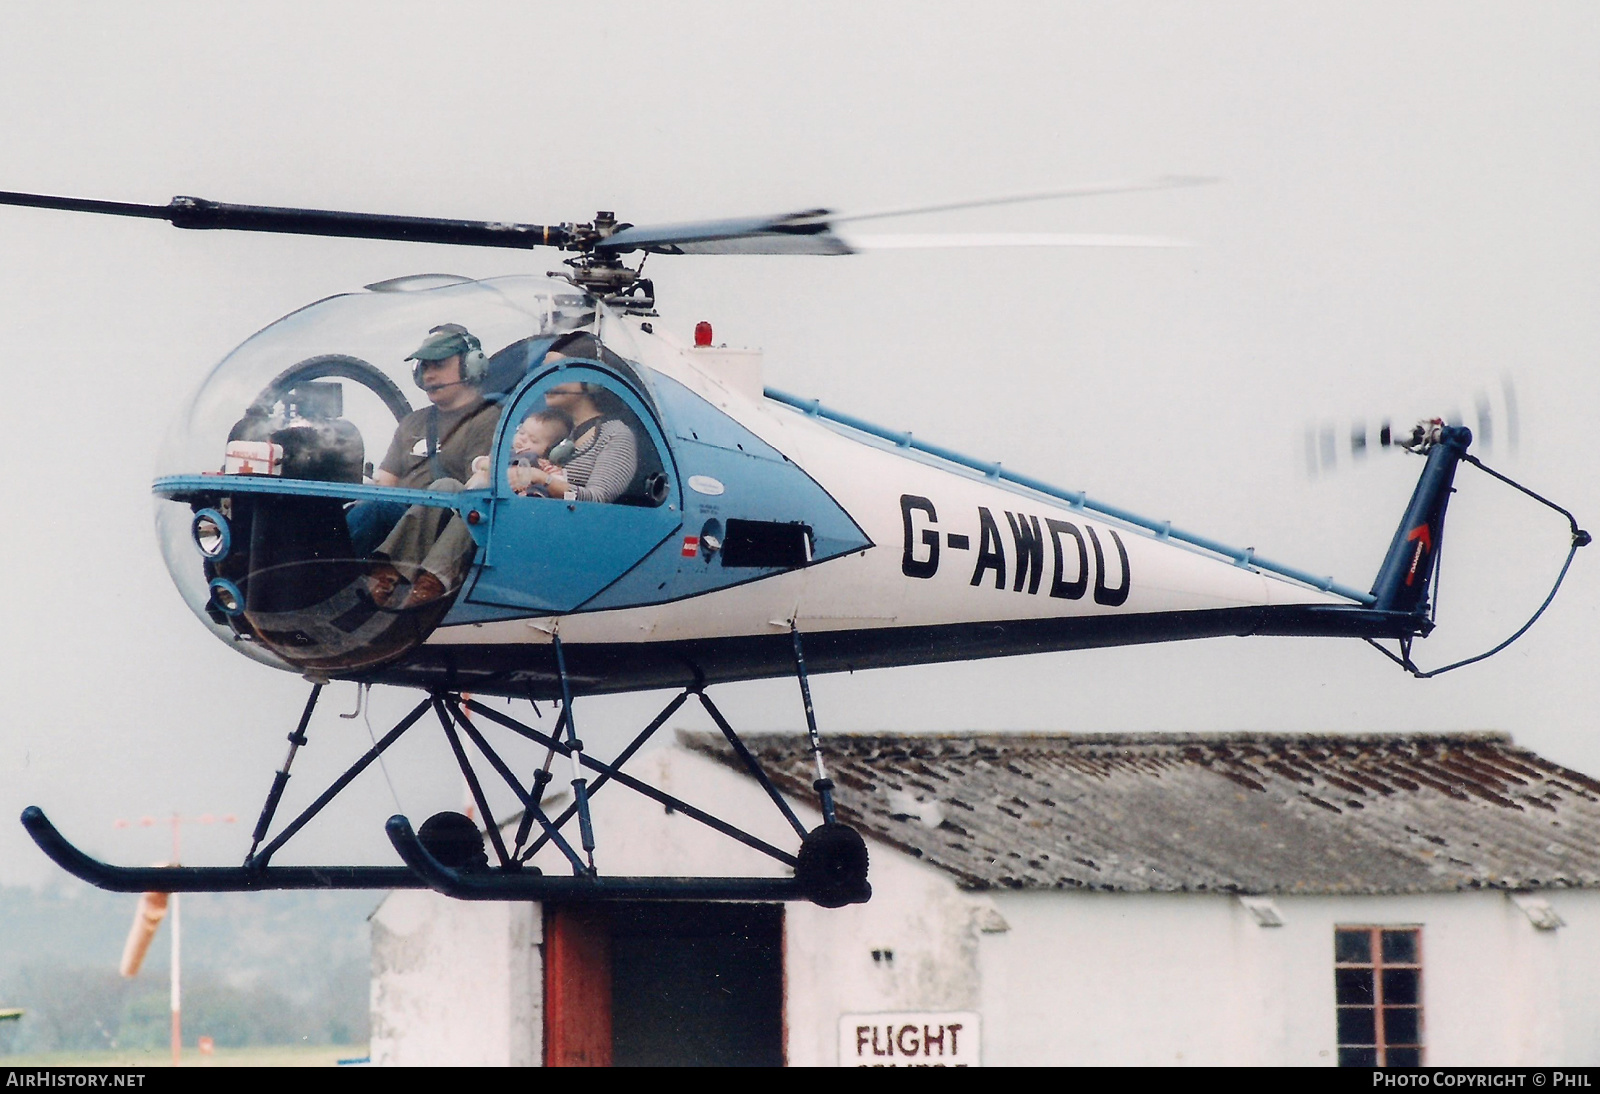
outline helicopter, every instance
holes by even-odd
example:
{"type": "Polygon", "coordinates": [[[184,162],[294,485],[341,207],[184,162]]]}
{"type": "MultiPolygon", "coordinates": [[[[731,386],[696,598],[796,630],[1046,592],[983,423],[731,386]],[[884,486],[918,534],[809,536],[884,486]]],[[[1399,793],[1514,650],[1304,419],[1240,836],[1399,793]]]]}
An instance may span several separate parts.
{"type": "MultiPolygon", "coordinates": [[[[983,205],[1190,185],[1204,180],[1177,177],[846,216],[820,208],[772,216],[634,226],[605,211],[585,223],[503,223],[238,205],[182,196],[160,206],[0,192],[0,204],[167,220],[177,226],[568,252],[564,271],[474,279],[437,274],[395,278],[309,304],[257,332],[216,365],[181,411],[158,462],[156,528],[171,578],[203,626],[243,655],[307,678],[312,689],[238,867],[129,868],[102,863],[77,850],[35,806],[21,820],[43,851],[75,876],[112,891],[222,891],[285,888],[429,888],[464,900],[809,900],[831,908],[870,899],[866,843],[840,816],[810,693],[810,674],[1229,635],[1363,638],[1415,675],[1411,644],[1434,629],[1431,594],[1457,467],[1475,463],[1469,427],[1429,418],[1396,440],[1425,463],[1372,585],[1357,589],[764,385],[758,353],[719,346],[708,323],[686,344],[656,329],[656,292],[643,260],[675,254],[850,255],[863,243],[836,230],[846,222],[983,205]],[[441,812],[417,827],[397,814],[386,829],[403,866],[273,866],[273,855],[397,740],[430,715],[439,723],[482,820],[441,812]],[[775,860],[793,877],[615,877],[599,872],[589,800],[609,782],[631,789],[775,860]],[[794,833],[796,848],[779,847],[626,771],[626,763],[691,698],[703,707],[794,833]],[[336,680],[419,689],[424,697],[296,818],[280,825],[276,814],[322,690],[336,680]],[[822,824],[808,829],[706,692],[714,684],[789,676],[799,682],[822,824]],[[677,693],[618,756],[602,762],[583,748],[574,701],[587,695],[663,689],[677,693]],[[444,405],[475,417],[482,441],[469,474],[441,463],[458,429],[444,405]],[[540,746],[543,764],[520,773],[483,733],[483,722],[540,746]],[[560,704],[547,732],[481,701],[485,696],[560,704]],[[492,814],[479,770],[486,764],[523,806],[506,821],[492,814]],[[544,807],[558,756],[568,767],[571,802],[553,817],[544,807]],[[565,407],[575,409],[532,456],[522,431],[565,407]],[[548,874],[532,860],[550,847],[571,875],[548,874]],[[601,452],[628,453],[600,489],[601,452]]],[[[878,237],[879,246],[1166,245],[1166,239],[1041,237],[878,237]]],[[[1590,538],[1568,511],[1512,483],[1569,519],[1572,557],[1590,538]]]]}

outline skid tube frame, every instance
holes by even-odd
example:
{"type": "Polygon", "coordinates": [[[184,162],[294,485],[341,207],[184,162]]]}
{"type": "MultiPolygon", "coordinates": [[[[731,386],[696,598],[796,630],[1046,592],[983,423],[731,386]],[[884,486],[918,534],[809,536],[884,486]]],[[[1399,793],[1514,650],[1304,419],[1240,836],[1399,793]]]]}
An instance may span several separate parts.
{"type": "Polygon", "coordinates": [[[431,692],[264,847],[260,844],[272,824],[296,751],[308,743],[305,730],[322,688],[314,689],[290,741],[289,757],[274,777],[244,865],[234,867],[123,867],[96,860],[68,841],[37,806],[24,809],[21,822],[42,851],[65,871],[99,888],[119,892],[223,892],[283,889],[431,889],[458,899],[597,902],[626,900],[775,902],[808,900],[831,908],[870,899],[863,848],[860,864],[819,871],[816,864],[829,856],[843,829],[859,845],[859,836],[836,822],[827,808],[825,824],[809,833],[720,711],[698,686],[687,689],[672,699],[610,764],[587,756],[575,735],[568,701],[549,735],[459,693],[431,692]],[[481,815],[498,865],[485,869],[456,868],[435,858],[404,815],[390,817],[385,830],[405,866],[272,866],[271,857],[430,709],[435,713],[481,815]],[[798,877],[631,877],[599,875],[592,864],[593,839],[586,815],[593,796],[613,781],[795,869],[798,877]],[[802,843],[798,854],[791,854],[620,769],[693,694],[708,712],[748,773],[757,780],[802,843]],[[469,711],[546,747],[544,767],[525,785],[467,716],[469,711]],[[464,735],[522,802],[523,816],[513,846],[509,849],[466,750],[464,735]],[[540,802],[554,756],[566,756],[579,779],[585,769],[599,775],[576,801],[554,819],[545,815],[540,802]],[[574,869],[571,877],[546,875],[526,861],[547,842],[556,845],[574,869]],[[561,829],[576,816],[583,831],[582,850],[571,846],[561,829]],[[542,831],[536,840],[524,846],[535,822],[542,831]]]}

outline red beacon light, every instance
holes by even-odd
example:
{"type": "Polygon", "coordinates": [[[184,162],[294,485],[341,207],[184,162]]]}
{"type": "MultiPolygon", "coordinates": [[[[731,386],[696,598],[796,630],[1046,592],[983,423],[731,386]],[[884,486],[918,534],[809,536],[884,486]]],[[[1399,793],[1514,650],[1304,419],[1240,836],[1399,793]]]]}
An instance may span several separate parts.
{"type": "Polygon", "coordinates": [[[706,321],[699,321],[694,328],[694,344],[696,348],[702,348],[711,347],[713,340],[713,332],[711,324],[706,321]]]}

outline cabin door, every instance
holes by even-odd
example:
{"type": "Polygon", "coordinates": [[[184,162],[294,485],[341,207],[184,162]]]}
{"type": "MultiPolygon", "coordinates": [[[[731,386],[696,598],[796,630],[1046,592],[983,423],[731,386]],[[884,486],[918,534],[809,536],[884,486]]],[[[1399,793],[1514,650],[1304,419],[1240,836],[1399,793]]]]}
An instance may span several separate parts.
{"type": "MultiPolygon", "coordinates": [[[[667,448],[652,414],[632,387],[597,365],[564,362],[531,381],[515,395],[499,425],[493,461],[491,526],[477,573],[467,597],[470,602],[556,613],[576,610],[627,573],[682,525],[680,497],[667,448]],[[573,460],[574,480],[586,445],[574,457],[558,449],[546,452],[544,439],[533,454],[516,452],[518,429],[531,419],[540,419],[526,436],[548,436],[550,412],[561,410],[562,399],[547,399],[552,388],[584,384],[614,431],[622,429],[632,436],[633,459],[620,492],[608,500],[555,499],[536,489],[523,496],[513,491],[507,470],[514,461],[554,456],[573,460]]],[[[614,490],[620,480],[616,463],[603,457],[593,469],[596,490],[608,479],[614,490]]]]}

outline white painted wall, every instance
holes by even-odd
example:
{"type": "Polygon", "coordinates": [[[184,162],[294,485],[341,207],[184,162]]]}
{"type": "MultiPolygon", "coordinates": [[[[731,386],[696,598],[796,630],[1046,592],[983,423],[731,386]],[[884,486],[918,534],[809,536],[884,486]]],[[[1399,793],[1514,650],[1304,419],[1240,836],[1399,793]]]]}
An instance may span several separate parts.
{"type": "Polygon", "coordinates": [[[873,899],[866,904],[831,910],[808,904],[791,905],[785,919],[788,1063],[798,1066],[833,1066],[839,1062],[839,1016],[847,1013],[980,1011],[983,975],[979,963],[981,924],[992,923],[996,914],[990,901],[961,892],[945,875],[902,854],[871,843],[873,899]],[[873,950],[893,952],[892,960],[874,960],[873,950]]]}
{"type": "Polygon", "coordinates": [[[995,903],[1013,930],[983,937],[980,950],[986,1064],[1132,1064],[1332,1065],[1336,1060],[1332,936],[1336,925],[1421,925],[1426,1063],[1441,1066],[1591,1065],[1600,1059],[1600,990],[1590,973],[1600,955],[1600,893],[1573,890],[1547,897],[1569,925],[1542,932],[1501,892],[1375,897],[1276,897],[1284,926],[1262,928],[1237,901],[1221,895],[1179,894],[998,893],[995,903]]]}
{"type": "Polygon", "coordinates": [[[490,902],[459,902],[428,891],[396,891],[372,915],[371,1054],[373,1064],[411,1066],[527,1066],[542,1063],[542,917],[539,905],[490,902]]]}
{"type": "MultiPolygon", "coordinates": [[[[1426,1062],[1431,1065],[1593,1065],[1600,1059],[1600,931],[1600,891],[1543,893],[1568,925],[1542,932],[1500,891],[1378,897],[1279,896],[1273,899],[1284,925],[1266,927],[1229,895],[962,891],[947,874],[882,845],[871,844],[873,901],[837,911],[792,904],[785,914],[787,1059],[791,1065],[836,1065],[841,1013],[978,1011],[982,1019],[982,1061],[987,1065],[1332,1065],[1336,1060],[1332,937],[1336,925],[1422,925],[1426,1062]]],[[[428,894],[394,894],[374,916],[374,1062],[537,1062],[540,1055],[538,916],[527,906],[458,903],[428,894]]],[[[782,866],[619,786],[595,798],[600,868],[614,874],[782,874],[782,866]]],[[[704,757],[676,748],[640,756],[637,774],[792,851],[798,840],[754,782],[704,757]]],[[[546,871],[564,870],[560,858],[540,855],[546,871]]],[[[803,824],[818,823],[816,811],[798,806],[803,824]]]]}

